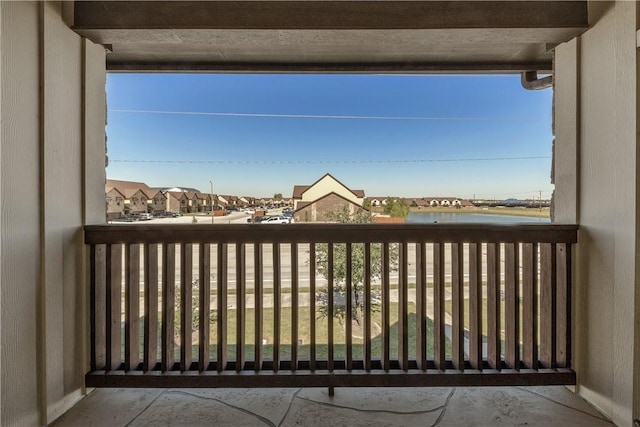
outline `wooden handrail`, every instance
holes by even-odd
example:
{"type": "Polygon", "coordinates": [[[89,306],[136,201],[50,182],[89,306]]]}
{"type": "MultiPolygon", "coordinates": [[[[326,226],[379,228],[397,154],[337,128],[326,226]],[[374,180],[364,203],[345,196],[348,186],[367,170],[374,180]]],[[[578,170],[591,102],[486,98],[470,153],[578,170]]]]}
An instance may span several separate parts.
{"type": "Polygon", "coordinates": [[[367,243],[414,243],[418,242],[437,243],[513,243],[526,242],[549,243],[576,243],[578,226],[562,224],[462,224],[296,224],[292,225],[236,224],[221,225],[201,224],[89,225],[85,227],[85,244],[148,243],[277,243],[308,243],[313,242],[336,243],[350,242],[367,243]]]}
{"type": "Polygon", "coordinates": [[[87,386],[136,387],[296,387],[301,385],[354,386],[500,385],[575,384],[575,374],[571,369],[571,328],[572,244],[577,241],[578,225],[542,224],[489,225],[485,224],[442,224],[138,225],[86,225],[85,241],[90,247],[90,277],[91,371],[86,375],[87,386]],[[364,327],[356,336],[351,319],[357,317],[364,327]],[[303,342],[299,342],[301,330],[310,331],[303,342]],[[359,294],[363,300],[355,306],[359,294]]]}

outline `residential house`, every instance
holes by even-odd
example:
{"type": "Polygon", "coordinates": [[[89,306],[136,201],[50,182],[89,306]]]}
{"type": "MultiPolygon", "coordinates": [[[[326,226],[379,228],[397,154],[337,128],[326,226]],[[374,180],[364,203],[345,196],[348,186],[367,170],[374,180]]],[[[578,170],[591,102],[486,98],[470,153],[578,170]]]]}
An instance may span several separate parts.
{"type": "Polygon", "coordinates": [[[230,204],[229,200],[227,198],[231,197],[230,196],[216,195],[216,206],[217,206],[222,209],[226,209],[230,204]]]}
{"type": "Polygon", "coordinates": [[[180,212],[184,214],[195,212],[194,211],[192,207],[193,203],[194,192],[182,192],[180,198],[180,212]]]}
{"type": "Polygon", "coordinates": [[[164,213],[168,211],[167,206],[168,208],[168,197],[166,193],[158,189],[155,194],[153,194],[148,205],[148,210],[153,214],[160,214],[164,213]]]}
{"type": "Polygon", "coordinates": [[[181,192],[165,191],[164,193],[166,197],[166,212],[182,212],[181,208],[182,198],[183,193],[181,192]]]}
{"type": "MultiPolygon", "coordinates": [[[[640,234],[639,173],[640,84],[638,40],[640,2],[623,0],[527,1],[481,2],[464,0],[436,2],[314,2],[312,14],[306,2],[197,2],[199,6],[179,9],[181,2],[40,1],[0,2],[0,94],[1,181],[0,292],[2,349],[0,426],[50,425],[88,392],[85,375],[89,368],[89,326],[87,248],[82,241],[83,227],[105,223],[106,109],[106,71],[216,71],[261,72],[267,63],[273,71],[296,72],[312,69],[322,72],[495,72],[520,74],[527,89],[553,82],[553,181],[555,188],[552,211],[554,223],[580,225],[579,242],[571,246],[574,259],[571,292],[566,305],[573,308],[568,328],[573,346],[568,357],[577,379],[575,390],[619,426],[637,425],[640,418],[640,234]],[[165,43],[179,31],[182,43],[165,43]],[[537,78],[538,74],[553,73],[552,79],[537,78]]],[[[540,337],[551,325],[539,324],[540,337]]]]}
{"type": "Polygon", "coordinates": [[[367,199],[372,207],[377,207],[386,205],[386,201],[388,197],[368,197],[367,199]]]}
{"type": "Polygon", "coordinates": [[[107,220],[111,220],[119,218],[124,215],[125,207],[125,198],[124,194],[114,187],[106,188],[106,204],[107,220]]]}
{"type": "Polygon", "coordinates": [[[219,204],[225,208],[225,209],[234,208],[238,207],[239,203],[239,199],[237,196],[229,195],[219,195],[218,198],[219,204]]]}
{"type": "Polygon", "coordinates": [[[429,202],[422,198],[405,198],[404,201],[406,205],[412,208],[416,208],[421,209],[421,208],[429,206],[429,202]]]}
{"type": "Polygon", "coordinates": [[[131,188],[126,188],[121,192],[125,195],[124,208],[124,214],[131,214],[148,213],[148,205],[149,197],[147,193],[141,189],[131,188]]]}
{"type": "Polygon", "coordinates": [[[240,206],[244,208],[252,206],[255,206],[255,198],[247,196],[239,196],[238,199],[239,206],[240,206]]]}
{"type": "Polygon", "coordinates": [[[311,185],[295,185],[293,191],[293,200],[294,204],[295,220],[299,222],[324,222],[329,221],[332,214],[339,210],[345,209],[354,214],[358,209],[362,209],[364,198],[364,190],[352,190],[336,179],[331,174],[327,173],[311,185]]]}
{"type": "Polygon", "coordinates": [[[203,212],[207,211],[207,203],[208,195],[203,193],[195,192],[191,194],[191,200],[190,198],[192,208],[192,212],[203,212]]]}

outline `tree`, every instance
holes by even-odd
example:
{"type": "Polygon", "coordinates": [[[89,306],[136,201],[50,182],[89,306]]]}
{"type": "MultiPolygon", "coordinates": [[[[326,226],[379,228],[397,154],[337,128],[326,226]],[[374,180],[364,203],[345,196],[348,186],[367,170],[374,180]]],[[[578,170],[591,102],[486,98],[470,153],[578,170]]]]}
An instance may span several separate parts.
{"type": "Polygon", "coordinates": [[[387,197],[383,212],[391,217],[395,217],[406,218],[409,212],[409,207],[404,200],[400,199],[396,199],[389,197],[387,197]]]}
{"type": "MultiPolygon", "coordinates": [[[[365,245],[361,243],[352,243],[351,248],[351,301],[352,307],[351,320],[355,320],[359,324],[364,312],[366,297],[370,298],[372,311],[380,311],[380,291],[372,291],[369,296],[365,295],[365,276],[364,272],[365,260],[365,245]]],[[[333,286],[333,314],[341,324],[346,320],[347,266],[347,243],[333,244],[333,283],[328,285],[333,286]]],[[[371,213],[365,209],[360,209],[353,213],[349,212],[348,208],[344,207],[327,215],[338,223],[371,223],[371,213]]],[[[370,244],[370,258],[371,280],[379,279],[383,274],[382,261],[383,244],[370,244]]],[[[316,245],[316,272],[325,278],[329,279],[329,245],[325,243],[316,245]]],[[[316,299],[319,303],[318,310],[321,317],[329,317],[328,302],[329,296],[328,287],[323,287],[316,293],[316,299]]],[[[396,272],[398,260],[398,246],[393,244],[389,248],[390,270],[396,272]]]]}
{"type": "Polygon", "coordinates": [[[283,198],[282,193],[275,193],[274,195],[274,199],[277,200],[281,200],[283,198]]]}

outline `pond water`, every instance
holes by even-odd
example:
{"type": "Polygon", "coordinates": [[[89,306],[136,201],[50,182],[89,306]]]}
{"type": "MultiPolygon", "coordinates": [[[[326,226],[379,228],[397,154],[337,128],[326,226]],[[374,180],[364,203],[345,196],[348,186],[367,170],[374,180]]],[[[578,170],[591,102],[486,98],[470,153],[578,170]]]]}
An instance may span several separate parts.
{"type": "Polygon", "coordinates": [[[436,213],[438,212],[424,213],[421,212],[417,213],[409,213],[405,223],[488,223],[497,224],[534,223],[550,223],[550,218],[545,218],[522,216],[475,213],[436,213]]]}

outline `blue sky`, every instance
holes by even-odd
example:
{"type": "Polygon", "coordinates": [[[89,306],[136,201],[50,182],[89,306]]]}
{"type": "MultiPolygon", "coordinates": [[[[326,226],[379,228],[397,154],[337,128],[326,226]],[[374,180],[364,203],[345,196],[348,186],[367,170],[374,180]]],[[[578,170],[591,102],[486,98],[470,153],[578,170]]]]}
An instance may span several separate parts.
{"type": "Polygon", "coordinates": [[[146,182],[150,186],[186,186],[208,191],[213,180],[215,193],[257,196],[291,195],[294,184],[310,184],[328,172],[353,189],[363,189],[368,196],[449,196],[505,199],[510,197],[530,198],[542,191],[543,198],[548,198],[553,187],[550,183],[552,90],[526,91],[520,86],[519,75],[486,76],[399,75],[109,74],[107,81],[109,178],[146,182]]]}

